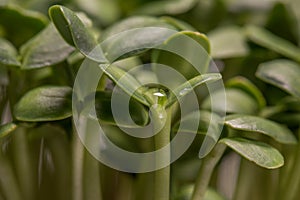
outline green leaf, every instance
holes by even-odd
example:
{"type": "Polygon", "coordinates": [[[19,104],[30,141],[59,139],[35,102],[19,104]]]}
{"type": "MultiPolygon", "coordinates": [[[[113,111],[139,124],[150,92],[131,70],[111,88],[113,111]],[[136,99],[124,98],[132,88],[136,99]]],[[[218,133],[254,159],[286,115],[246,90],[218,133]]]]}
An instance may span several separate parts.
{"type": "Polygon", "coordinates": [[[256,76],[262,80],[277,87],[278,87],[292,95],[298,98],[300,98],[300,78],[299,80],[300,74],[300,67],[298,64],[288,60],[276,60],[272,61],[260,64],[258,69],[256,73],[256,76]]]}
{"type": "Polygon", "coordinates": [[[253,114],[257,112],[258,108],[258,106],[255,100],[249,95],[243,91],[235,88],[227,88],[229,89],[225,89],[226,99],[222,98],[224,97],[224,91],[220,90],[217,91],[213,93],[202,102],[201,108],[205,109],[210,110],[212,107],[210,99],[214,99],[214,112],[224,112],[224,103],[226,103],[226,113],[230,113],[253,114]]]}
{"type": "Polygon", "coordinates": [[[241,76],[237,76],[227,81],[225,85],[229,88],[237,88],[242,90],[253,97],[257,102],[260,108],[263,108],[265,105],[266,107],[266,101],[263,95],[259,89],[251,82],[247,79],[241,76]]]}
{"type": "Polygon", "coordinates": [[[82,10],[90,16],[94,17],[102,23],[100,24],[106,26],[111,24],[119,19],[121,12],[120,14],[121,9],[119,5],[120,2],[108,0],[89,0],[89,3],[86,2],[86,0],[75,0],[74,2],[78,8],[82,9],[82,10]]]}
{"type": "Polygon", "coordinates": [[[205,74],[197,76],[182,84],[173,90],[168,99],[167,107],[172,105],[173,103],[177,101],[177,98],[180,98],[179,99],[183,97],[189,93],[193,91],[194,88],[202,84],[216,81],[221,79],[222,78],[221,74],[217,73],[208,73],[210,74],[205,74]]]}
{"type": "Polygon", "coordinates": [[[53,65],[58,63],[64,60],[68,57],[70,53],[74,51],[74,48],[66,43],[57,31],[51,22],[45,29],[21,47],[20,52],[21,57],[22,55],[22,64],[21,69],[32,69],[44,67],[53,65]]]}
{"type": "Polygon", "coordinates": [[[30,121],[34,122],[43,121],[51,121],[64,119],[70,117],[72,114],[72,90],[70,87],[54,86],[44,86],[32,90],[25,94],[16,105],[14,109],[14,115],[17,120],[24,121],[30,121]]]}
{"type": "Polygon", "coordinates": [[[276,141],[280,143],[287,144],[297,144],[297,141],[295,137],[291,131],[287,128],[275,122],[260,117],[245,115],[230,115],[226,117],[225,124],[226,125],[234,129],[253,132],[257,132],[263,134],[264,134],[272,138],[276,141]]]}
{"type": "Polygon", "coordinates": [[[214,144],[218,141],[222,127],[223,122],[222,118],[218,115],[207,111],[202,110],[200,111],[195,111],[190,113],[179,120],[173,125],[172,132],[177,133],[179,129],[180,123],[183,123],[187,125],[185,127],[181,127],[181,131],[185,133],[195,133],[195,130],[191,130],[189,125],[190,123],[194,123],[195,119],[200,119],[198,128],[197,133],[206,136],[208,136],[213,140],[214,144]],[[208,128],[211,126],[210,131],[208,128]]]}
{"type": "Polygon", "coordinates": [[[15,123],[11,122],[12,123],[8,123],[0,126],[0,139],[5,137],[15,130],[17,127],[17,125],[15,123]]]}
{"type": "Polygon", "coordinates": [[[288,96],[288,97],[282,99],[278,104],[278,106],[283,107],[284,107],[286,111],[296,112],[300,112],[300,101],[299,99],[292,96],[288,96]]]}
{"type": "Polygon", "coordinates": [[[292,11],[288,6],[290,6],[291,2],[287,3],[278,1],[274,3],[273,7],[269,14],[268,18],[266,22],[265,27],[267,29],[271,32],[276,33],[277,36],[284,38],[292,42],[297,42],[298,32],[295,20],[296,17],[292,11]]]}
{"type": "Polygon", "coordinates": [[[16,6],[10,5],[8,6],[0,7],[0,27],[2,27],[4,32],[4,37],[8,39],[12,44],[18,48],[23,44],[44,28],[48,22],[47,17],[37,12],[26,10],[16,6]]]}
{"type": "Polygon", "coordinates": [[[0,63],[4,65],[13,66],[20,66],[20,62],[18,60],[17,55],[17,51],[13,45],[8,41],[2,38],[0,38],[0,63]]]}
{"type": "Polygon", "coordinates": [[[110,63],[114,62],[118,60],[141,54],[147,50],[154,48],[156,48],[160,45],[167,39],[177,31],[168,28],[160,27],[145,27],[143,28],[131,29],[120,33],[108,39],[101,43],[101,47],[105,53],[106,58],[108,59],[110,63]]]}
{"type": "Polygon", "coordinates": [[[111,142],[112,142],[118,147],[124,150],[132,152],[142,152],[143,147],[141,147],[141,143],[142,143],[140,138],[130,136],[130,135],[122,131],[119,127],[110,125],[109,125],[104,124],[100,126],[102,127],[105,134],[111,142]]]}
{"type": "Polygon", "coordinates": [[[145,87],[141,87],[143,86],[130,74],[118,67],[117,66],[111,65],[100,64],[99,66],[104,73],[111,79],[125,92],[129,95],[131,96],[141,103],[147,106],[150,106],[149,102],[147,101],[143,95],[143,94],[146,89],[145,87]]]}
{"type": "Polygon", "coordinates": [[[213,59],[214,58],[223,59],[237,57],[241,57],[246,56],[249,52],[249,48],[248,48],[245,35],[241,28],[234,26],[227,26],[215,29],[208,34],[208,37],[211,44],[211,49],[213,59]]]}
{"type": "Polygon", "coordinates": [[[284,162],[284,158],[283,157],[278,150],[267,144],[262,142],[254,141],[242,138],[224,138],[219,141],[219,143],[227,145],[229,147],[246,159],[251,161],[260,166],[264,168],[271,169],[279,168],[279,167],[283,166],[284,162]]]}
{"type": "Polygon", "coordinates": [[[157,18],[149,16],[132,16],[120,21],[113,25],[109,27],[105,30],[101,36],[102,40],[102,41],[116,34],[132,29],[147,27],[161,27],[173,29],[175,28],[167,23],[163,22],[163,20],[160,20],[157,18]]]}
{"type": "Polygon", "coordinates": [[[254,26],[247,26],[246,28],[246,32],[249,39],[254,42],[264,47],[272,50],[289,58],[293,59],[298,62],[300,62],[300,48],[299,48],[293,44],[286,40],[285,40],[262,28],[254,26]]]}
{"type": "Polygon", "coordinates": [[[294,128],[297,128],[299,125],[300,117],[300,113],[295,113],[286,112],[282,113],[276,114],[271,117],[272,120],[275,120],[286,125],[287,126],[294,128]]]}
{"type": "Polygon", "coordinates": [[[191,31],[196,32],[197,30],[189,24],[185,22],[175,18],[167,16],[164,16],[160,18],[160,20],[173,26],[180,31],[191,31]]]}
{"type": "Polygon", "coordinates": [[[67,42],[71,45],[76,47],[82,54],[91,59],[100,63],[106,63],[107,61],[103,53],[101,48],[97,45],[97,41],[93,36],[88,30],[83,23],[75,13],[66,7],[62,6],[54,5],[49,10],[49,14],[54,24],[59,32],[65,40],[67,42]]]}
{"type": "MultiPolygon", "coordinates": [[[[170,37],[161,45],[159,49],[154,51],[152,55],[152,63],[158,63],[158,65],[153,64],[154,71],[155,71],[159,80],[166,80],[165,74],[160,72],[160,65],[171,67],[177,71],[182,75],[188,80],[193,78],[201,73],[207,73],[208,66],[210,61],[210,55],[209,57],[210,49],[210,45],[207,37],[203,34],[197,32],[187,31],[182,31],[174,34],[170,37]]],[[[172,87],[178,87],[178,80],[174,79],[169,79],[171,80],[167,80],[172,87]]]]}
{"type": "Polygon", "coordinates": [[[171,14],[178,14],[183,13],[187,11],[193,7],[198,1],[196,0],[161,0],[163,1],[158,1],[150,2],[138,9],[136,12],[145,15],[152,15],[171,14]]]}
{"type": "MultiPolygon", "coordinates": [[[[112,102],[111,100],[112,96],[112,92],[110,91],[97,91],[95,95],[96,96],[88,96],[85,100],[84,102],[86,107],[90,109],[91,108],[89,104],[89,98],[91,98],[95,97],[95,106],[97,118],[102,122],[106,124],[115,125],[116,125],[116,121],[115,120],[112,111],[111,106],[112,108],[112,102]]],[[[119,112],[117,118],[118,116],[118,123],[117,125],[120,127],[128,127],[133,128],[139,126],[144,126],[148,124],[149,120],[149,116],[148,111],[144,106],[134,99],[130,99],[129,104],[129,108],[130,116],[125,115],[121,116],[125,113],[119,112]],[[131,117],[135,124],[130,123],[130,121],[129,117],[131,117]]],[[[126,95],[128,94],[123,94],[126,95]]]]}

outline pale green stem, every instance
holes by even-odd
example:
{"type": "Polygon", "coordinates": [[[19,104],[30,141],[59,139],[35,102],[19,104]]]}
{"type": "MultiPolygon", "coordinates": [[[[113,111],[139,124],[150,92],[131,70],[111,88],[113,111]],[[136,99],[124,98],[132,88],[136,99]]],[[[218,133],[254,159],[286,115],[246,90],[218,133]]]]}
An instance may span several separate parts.
{"type": "MultiPolygon", "coordinates": [[[[285,186],[281,198],[285,199],[294,200],[299,199],[299,195],[300,179],[300,142],[298,142],[298,145],[296,151],[296,155],[293,168],[291,170],[289,173],[289,180],[285,186]]],[[[300,132],[299,130],[299,134],[300,136],[300,132]]]]}
{"type": "Polygon", "coordinates": [[[19,181],[20,188],[22,192],[23,198],[25,200],[25,199],[30,200],[35,199],[36,189],[38,184],[37,181],[37,175],[35,172],[35,168],[34,168],[32,159],[30,157],[30,151],[29,147],[25,128],[18,128],[13,136],[13,140],[14,157],[16,169],[17,176],[19,181]]]}
{"type": "Polygon", "coordinates": [[[207,190],[211,177],[215,167],[221,158],[226,148],[226,146],[221,144],[217,144],[213,149],[202,161],[198,175],[196,181],[194,188],[194,189],[191,200],[204,200],[205,194],[207,190]]]}
{"type": "Polygon", "coordinates": [[[147,200],[153,200],[154,196],[153,192],[154,184],[153,180],[155,172],[150,172],[148,173],[144,173],[138,174],[138,176],[135,182],[134,191],[134,199],[137,200],[142,200],[140,199],[147,200]]]}
{"type": "Polygon", "coordinates": [[[71,173],[69,172],[71,159],[69,157],[67,147],[65,141],[61,138],[49,138],[47,142],[48,145],[52,154],[53,162],[56,168],[55,173],[56,173],[58,178],[55,186],[57,193],[57,200],[63,200],[70,199],[71,195],[71,190],[70,183],[71,185],[70,177],[71,173]]]}
{"type": "Polygon", "coordinates": [[[75,128],[74,126],[73,143],[72,145],[73,153],[72,159],[73,157],[73,163],[72,178],[73,176],[72,185],[72,200],[83,200],[83,185],[82,187],[83,179],[83,169],[84,151],[84,147],[81,142],[76,133],[75,132],[75,128]]]}
{"type": "MultiPolygon", "coordinates": [[[[156,171],[155,170],[154,179],[154,199],[157,200],[169,200],[170,186],[170,166],[168,166],[163,168],[156,171]]],[[[170,140],[171,118],[171,109],[167,109],[166,112],[166,120],[161,131],[154,136],[155,150],[159,149],[169,144],[170,140]]],[[[156,158],[156,162],[161,162],[162,158],[165,161],[170,160],[170,150],[165,154],[158,154],[156,158]]],[[[159,117],[154,117],[154,126],[158,126],[160,127],[161,122],[159,117]]]]}
{"type": "Polygon", "coordinates": [[[131,175],[126,173],[119,173],[118,176],[118,182],[117,191],[115,197],[116,200],[132,200],[134,198],[133,195],[133,180],[131,175]]]}
{"type": "Polygon", "coordinates": [[[100,168],[99,161],[92,157],[88,151],[85,151],[84,158],[84,173],[83,171],[84,177],[83,176],[84,182],[84,199],[91,199],[100,200],[102,199],[102,195],[100,181],[100,168]]]}
{"type": "MultiPolygon", "coordinates": [[[[11,167],[8,161],[4,156],[0,150],[0,164],[1,162],[0,171],[0,183],[1,191],[5,194],[1,194],[5,197],[6,200],[23,200],[18,183],[17,182],[12,166],[11,167]]],[[[0,146],[2,147],[2,142],[0,142],[0,146]]]]}

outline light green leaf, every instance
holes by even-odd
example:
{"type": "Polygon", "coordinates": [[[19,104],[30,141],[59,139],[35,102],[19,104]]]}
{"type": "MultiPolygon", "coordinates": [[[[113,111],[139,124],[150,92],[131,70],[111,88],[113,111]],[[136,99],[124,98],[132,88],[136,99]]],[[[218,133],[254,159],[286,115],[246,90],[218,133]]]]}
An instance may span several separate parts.
{"type": "Polygon", "coordinates": [[[145,27],[143,28],[131,29],[120,33],[108,39],[101,43],[102,48],[105,53],[106,58],[108,59],[110,63],[114,62],[118,60],[141,54],[147,50],[158,47],[160,45],[167,39],[177,31],[168,28],[162,27],[145,27]]]}
{"type": "Polygon", "coordinates": [[[237,76],[227,81],[225,85],[229,88],[237,88],[242,90],[253,97],[257,102],[260,108],[262,108],[266,105],[266,101],[263,95],[259,89],[251,82],[247,79],[241,76],[237,76]]]}
{"type": "Polygon", "coordinates": [[[250,10],[255,11],[265,11],[269,10],[276,1],[279,1],[277,0],[267,0],[269,1],[254,0],[250,1],[246,0],[225,0],[226,3],[230,10],[237,12],[248,11],[250,10]]]}
{"type": "Polygon", "coordinates": [[[101,64],[99,66],[104,73],[111,79],[125,92],[129,95],[134,98],[141,103],[147,106],[150,106],[149,102],[147,101],[143,95],[143,94],[146,89],[145,87],[141,87],[143,86],[130,74],[118,67],[113,65],[109,65],[101,64]]]}
{"type": "Polygon", "coordinates": [[[246,32],[249,39],[254,42],[264,47],[272,50],[276,52],[294,60],[298,62],[300,62],[300,48],[299,48],[293,44],[286,40],[285,40],[262,28],[254,26],[247,26],[246,28],[246,32]]]}
{"type": "Polygon", "coordinates": [[[271,169],[275,169],[280,167],[283,166],[284,162],[284,158],[283,157],[278,150],[271,146],[267,144],[262,142],[254,141],[242,138],[224,138],[219,141],[219,143],[227,145],[229,147],[246,159],[251,161],[260,166],[264,168],[271,169]]]}
{"type": "Polygon", "coordinates": [[[171,14],[178,14],[183,13],[187,11],[193,7],[198,1],[196,0],[160,0],[162,1],[158,1],[150,2],[143,6],[137,10],[137,13],[152,15],[171,14]]]}
{"type": "Polygon", "coordinates": [[[6,137],[8,135],[12,132],[17,128],[17,125],[15,123],[11,122],[12,123],[8,123],[0,126],[0,138],[6,137]]]}
{"type": "Polygon", "coordinates": [[[177,101],[177,98],[180,98],[179,99],[183,97],[189,93],[193,91],[194,88],[202,84],[216,81],[221,79],[222,78],[221,74],[217,73],[208,73],[210,74],[205,74],[197,76],[184,83],[173,90],[172,91],[168,100],[167,107],[172,105],[173,103],[177,101]]]}
{"type": "Polygon", "coordinates": [[[105,30],[101,36],[102,40],[104,40],[116,34],[132,29],[147,27],[161,27],[173,29],[175,28],[167,23],[163,22],[163,20],[160,20],[157,18],[149,16],[133,16],[128,18],[127,18],[109,27],[105,30]]]}
{"type": "Polygon", "coordinates": [[[109,25],[115,21],[117,21],[120,16],[121,12],[120,14],[121,9],[118,1],[106,0],[89,0],[88,4],[85,0],[74,0],[74,3],[81,9],[86,13],[90,15],[95,17],[101,21],[101,24],[104,24],[105,26],[109,25]]]}
{"type": "Polygon", "coordinates": [[[275,140],[280,143],[287,144],[296,144],[297,142],[296,138],[290,130],[284,126],[281,125],[275,122],[259,117],[247,115],[230,115],[226,117],[225,124],[226,125],[234,129],[253,132],[256,132],[267,135],[275,140]]]}
{"type": "Polygon", "coordinates": [[[26,43],[21,47],[20,53],[22,57],[22,64],[21,69],[32,69],[44,67],[53,65],[58,63],[66,59],[73,50],[74,52],[74,48],[66,43],[57,31],[51,22],[45,29],[33,38],[26,43]]]}
{"type": "Polygon", "coordinates": [[[253,114],[257,112],[258,108],[258,106],[255,100],[249,95],[243,91],[235,88],[229,88],[225,90],[226,98],[226,99],[222,98],[224,97],[224,93],[221,89],[213,93],[202,102],[201,108],[205,109],[210,110],[212,107],[210,99],[214,99],[214,112],[224,112],[224,100],[226,104],[226,113],[230,113],[253,114]]]}
{"type": "Polygon", "coordinates": [[[208,37],[211,44],[211,49],[213,59],[214,58],[223,59],[235,57],[240,57],[245,56],[249,53],[249,49],[246,42],[246,38],[244,33],[242,29],[238,27],[234,26],[224,26],[226,27],[222,27],[215,29],[208,34],[208,37]]]}
{"type": "Polygon", "coordinates": [[[173,26],[180,31],[193,31],[193,32],[197,31],[196,29],[189,24],[185,22],[175,18],[167,16],[164,16],[160,18],[160,20],[173,26]]]}
{"type": "Polygon", "coordinates": [[[75,13],[66,7],[62,6],[54,5],[49,10],[49,14],[54,24],[59,32],[65,40],[67,42],[71,45],[76,47],[82,54],[91,59],[100,63],[106,63],[107,61],[103,53],[101,48],[97,44],[97,42],[93,35],[90,33],[83,23],[75,13]]]}
{"type": "Polygon", "coordinates": [[[283,90],[294,96],[298,98],[300,98],[300,78],[299,80],[300,74],[300,65],[291,61],[287,60],[276,60],[272,61],[260,64],[260,65],[256,73],[256,76],[264,81],[282,89],[283,90]]]}
{"type": "Polygon", "coordinates": [[[0,64],[12,66],[20,66],[20,62],[18,60],[17,55],[17,51],[13,45],[8,41],[2,38],[0,38],[0,64]]]}
{"type": "Polygon", "coordinates": [[[44,86],[32,90],[25,94],[16,105],[14,109],[14,115],[17,120],[24,121],[30,121],[34,122],[43,121],[51,121],[64,119],[70,117],[72,114],[72,90],[70,87],[54,86],[44,86]]]}

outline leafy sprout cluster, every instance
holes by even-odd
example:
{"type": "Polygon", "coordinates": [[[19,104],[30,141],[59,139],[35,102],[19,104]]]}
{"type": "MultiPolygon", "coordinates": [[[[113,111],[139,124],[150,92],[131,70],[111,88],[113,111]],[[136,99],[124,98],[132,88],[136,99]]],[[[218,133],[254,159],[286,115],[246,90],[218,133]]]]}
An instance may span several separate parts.
{"type": "MultiPolygon", "coordinates": [[[[0,105],[1,117],[0,138],[1,147],[0,158],[0,198],[9,200],[36,199],[197,199],[298,199],[300,179],[299,141],[300,49],[300,18],[297,12],[298,0],[284,1],[254,1],[250,3],[243,1],[215,0],[210,2],[193,0],[161,1],[130,0],[126,4],[121,1],[93,1],[94,8],[79,0],[58,2],[84,12],[75,12],[66,7],[57,5],[51,7],[49,2],[28,0],[21,8],[19,0],[15,0],[0,6],[0,105]],[[181,122],[190,123],[199,118],[199,124],[195,141],[179,160],[167,167],[150,173],[132,174],[118,171],[98,163],[84,148],[77,137],[72,118],[72,91],[75,78],[82,62],[90,62],[91,67],[96,65],[105,75],[100,79],[95,96],[96,117],[103,126],[108,138],[121,148],[135,152],[148,152],[165,146],[177,133],[181,122]],[[125,119],[117,126],[110,108],[112,92],[115,87],[133,95],[129,104],[131,117],[138,126],[145,126],[150,123],[149,109],[156,104],[162,106],[154,112],[166,112],[167,119],[160,133],[150,139],[140,139],[126,135],[119,126],[135,129],[125,119]],[[181,35],[191,38],[211,55],[220,69],[221,73],[209,73],[209,65],[202,66],[202,74],[196,72],[190,63],[177,56],[158,49],[143,49],[145,44],[169,46],[181,35]],[[154,67],[141,70],[133,74],[126,73],[135,66],[152,61],[173,67],[189,81],[180,84],[162,100],[153,95],[153,91],[164,93],[162,86],[140,87],[141,79],[161,78],[154,67]],[[146,32],[130,41],[124,39],[104,47],[98,45],[111,36],[120,32],[143,27],[159,27],[178,31],[173,35],[166,35],[164,31],[156,33],[146,32]],[[177,97],[187,86],[197,94],[200,110],[194,110],[184,116],[180,116],[177,97]],[[219,81],[222,76],[225,84],[226,99],[222,98],[223,90],[216,90],[208,96],[204,83],[219,81]],[[205,136],[209,137],[216,144],[208,154],[199,160],[198,152],[205,136]],[[122,49],[129,46],[139,50],[114,58],[122,49]],[[229,171],[228,160],[233,165],[235,176],[225,175],[229,171]],[[207,135],[208,126],[212,126],[213,133],[207,135]],[[224,110],[225,101],[227,117],[220,115],[224,110]],[[213,110],[211,98],[217,100],[213,110]],[[226,190],[227,180],[232,183],[226,190]],[[45,14],[49,7],[49,19],[45,14]],[[207,34],[199,33],[198,29],[207,34]],[[222,131],[221,136],[216,133],[222,131]]],[[[188,102],[189,92],[182,94],[182,101],[188,102]]],[[[195,134],[187,126],[182,134],[195,134]]],[[[188,52],[188,47],[178,47],[188,52]]]]}

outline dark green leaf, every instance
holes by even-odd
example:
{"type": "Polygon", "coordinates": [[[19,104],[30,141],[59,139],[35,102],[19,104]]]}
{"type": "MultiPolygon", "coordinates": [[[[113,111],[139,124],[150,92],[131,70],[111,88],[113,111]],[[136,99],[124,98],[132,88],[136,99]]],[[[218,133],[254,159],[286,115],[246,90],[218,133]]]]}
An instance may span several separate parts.
{"type": "Polygon", "coordinates": [[[283,99],[279,102],[278,106],[284,107],[286,111],[296,112],[300,112],[300,101],[299,99],[292,96],[289,96],[283,99]]]}
{"type": "Polygon", "coordinates": [[[4,37],[8,39],[14,46],[18,47],[31,38],[45,27],[48,22],[47,17],[40,13],[23,9],[19,7],[10,5],[4,7],[0,7],[0,27],[3,27],[4,31],[4,37]]]}
{"type": "Polygon", "coordinates": [[[35,122],[40,121],[51,121],[64,119],[70,117],[72,114],[72,89],[68,87],[50,86],[44,86],[32,90],[25,94],[16,105],[14,109],[14,115],[18,120],[23,121],[31,121],[35,122]]]}
{"type": "Polygon", "coordinates": [[[300,62],[300,48],[299,48],[293,44],[288,41],[285,40],[262,28],[254,26],[247,26],[246,29],[247,36],[248,36],[250,40],[262,46],[272,50],[294,60],[298,62],[300,62]]]}
{"type": "MultiPolygon", "coordinates": [[[[124,113],[122,112],[118,112],[118,123],[117,125],[120,127],[131,127],[131,128],[139,126],[144,126],[148,124],[149,120],[149,116],[148,111],[144,106],[134,99],[129,100],[129,108],[130,116],[124,115],[124,113]],[[132,119],[135,123],[133,127],[133,125],[130,121],[132,119]]],[[[112,96],[112,92],[104,91],[97,91],[95,95],[95,101],[96,117],[102,122],[106,124],[116,125],[116,121],[115,120],[112,111],[112,102],[111,100],[112,96]]],[[[86,98],[85,103],[85,106],[87,106],[90,100],[86,98]]],[[[89,95],[87,98],[93,98],[94,96],[89,97],[89,95]]],[[[121,95],[128,95],[126,94],[118,94],[121,95]]],[[[122,105],[117,105],[120,106],[122,105]]]]}
{"type": "Polygon", "coordinates": [[[224,91],[220,90],[217,91],[211,94],[210,93],[210,97],[206,98],[203,103],[201,107],[201,108],[210,110],[212,107],[210,99],[214,99],[214,112],[224,112],[224,103],[226,103],[226,112],[228,113],[232,113],[251,114],[256,113],[258,109],[258,106],[255,100],[249,95],[243,91],[235,88],[229,88],[225,90],[226,98],[227,99],[222,98],[224,97],[224,91]]]}
{"type": "Polygon", "coordinates": [[[281,125],[267,119],[262,118],[254,116],[244,115],[230,115],[226,117],[225,124],[226,125],[234,129],[246,131],[256,132],[264,134],[272,138],[278,142],[280,143],[287,144],[296,144],[297,142],[296,138],[295,137],[291,131],[287,128],[281,125]]]}
{"type": "Polygon", "coordinates": [[[214,58],[223,59],[235,57],[240,57],[245,56],[249,53],[249,49],[246,42],[246,38],[241,28],[234,26],[227,26],[215,29],[208,34],[208,37],[211,44],[211,49],[213,59],[214,58]]]}
{"type": "Polygon", "coordinates": [[[208,74],[205,74],[197,76],[184,83],[173,90],[168,100],[167,106],[171,106],[179,97],[179,99],[183,97],[189,93],[193,91],[194,88],[202,84],[216,81],[221,79],[222,78],[221,74],[217,73],[212,73],[208,74]]]}
{"type": "Polygon", "coordinates": [[[180,123],[184,123],[186,125],[183,127],[181,127],[181,131],[187,133],[195,133],[195,130],[191,130],[191,129],[189,125],[190,123],[194,123],[195,119],[200,119],[198,128],[197,133],[206,136],[208,136],[213,140],[214,144],[218,141],[222,127],[223,121],[221,117],[217,115],[217,114],[201,110],[203,111],[195,111],[185,116],[174,124],[172,131],[176,133],[177,133],[179,129],[180,123]]]}
{"type": "Polygon", "coordinates": [[[2,38],[0,38],[0,64],[12,66],[20,66],[20,62],[18,60],[17,55],[17,51],[13,45],[8,41],[2,38]]]}
{"type": "Polygon", "coordinates": [[[226,87],[231,88],[237,88],[242,90],[253,97],[257,102],[260,108],[262,108],[266,105],[266,101],[263,95],[259,89],[251,82],[247,79],[243,77],[239,76],[238,76],[231,79],[226,82],[226,87]]]}
{"type": "Polygon", "coordinates": [[[300,78],[299,80],[300,74],[300,67],[298,64],[288,60],[275,60],[266,63],[262,63],[259,67],[256,73],[256,76],[264,81],[282,89],[283,90],[294,96],[298,98],[300,98],[300,78]]]}
{"type": "Polygon", "coordinates": [[[266,22],[265,27],[267,29],[271,32],[276,34],[278,36],[288,40],[292,42],[297,42],[298,33],[297,26],[295,26],[295,19],[296,17],[289,7],[290,2],[288,3],[277,1],[279,2],[275,2],[266,22]]]}
{"type": "Polygon", "coordinates": [[[53,65],[58,63],[66,59],[71,52],[74,51],[74,48],[66,43],[57,31],[52,23],[41,32],[21,47],[20,53],[22,57],[22,64],[21,69],[32,69],[44,67],[53,65]]]}
{"type": "Polygon", "coordinates": [[[8,124],[1,125],[0,128],[0,138],[6,137],[8,135],[12,132],[17,128],[17,125],[14,123],[6,123],[8,124]]]}
{"type": "Polygon", "coordinates": [[[81,53],[87,57],[100,63],[105,63],[107,61],[103,53],[101,48],[97,44],[97,42],[93,35],[90,33],[83,23],[75,13],[69,9],[63,6],[56,5],[51,7],[49,11],[50,16],[54,24],[59,32],[65,40],[67,42],[71,45],[75,46],[81,53]]]}
{"type": "Polygon", "coordinates": [[[283,112],[285,113],[280,113],[276,114],[271,117],[272,120],[275,120],[288,126],[291,127],[295,128],[299,126],[300,117],[300,113],[299,112],[297,113],[283,112]]]}
{"type": "MultiPolygon", "coordinates": [[[[187,31],[183,31],[174,34],[165,41],[158,50],[154,51],[152,57],[152,63],[158,63],[158,65],[153,64],[154,70],[157,75],[159,80],[166,80],[165,74],[160,72],[160,65],[171,67],[177,71],[187,79],[191,79],[200,74],[201,73],[207,73],[208,66],[210,61],[210,55],[209,57],[210,49],[210,45],[207,37],[203,34],[197,32],[187,31]]],[[[166,81],[168,81],[170,85],[174,86],[176,88],[178,85],[178,80],[174,79],[170,79],[166,81]]]]}
{"type": "Polygon", "coordinates": [[[103,124],[101,127],[102,127],[105,134],[111,142],[112,142],[118,147],[124,150],[125,150],[133,152],[141,152],[141,149],[144,147],[141,147],[141,139],[136,137],[133,137],[122,131],[119,127],[110,125],[103,124]]]}
{"type": "Polygon", "coordinates": [[[279,168],[279,167],[283,166],[284,162],[284,158],[283,157],[278,150],[269,145],[265,143],[250,140],[242,138],[224,138],[219,141],[219,143],[225,144],[246,159],[251,161],[260,166],[264,168],[271,169],[279,168]]]}

